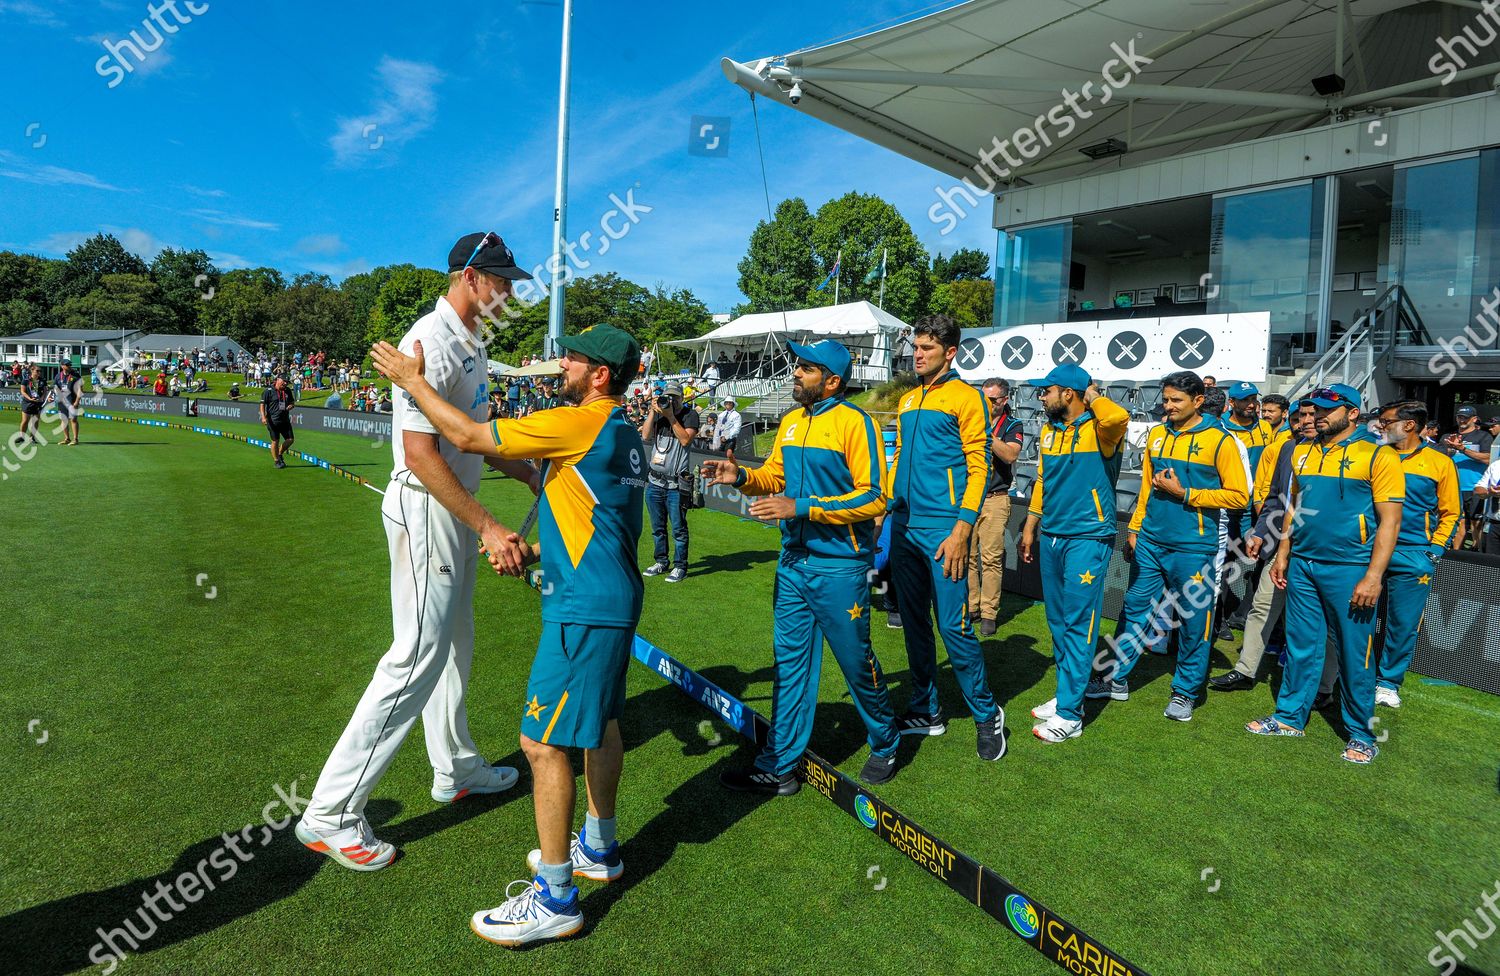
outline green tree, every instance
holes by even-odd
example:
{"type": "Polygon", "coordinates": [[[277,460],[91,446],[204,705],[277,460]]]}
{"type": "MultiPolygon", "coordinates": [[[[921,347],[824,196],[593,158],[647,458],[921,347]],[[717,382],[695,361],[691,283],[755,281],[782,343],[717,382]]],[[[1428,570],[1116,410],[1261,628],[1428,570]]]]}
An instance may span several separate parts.
{"type": "MultiPolygon", "coordinates": [[[[870,273],[878,268],[883,250],[887,256],[884,309],[909,322],[927,312],[932,284],[928,271],[929,256],[912,231],[910,225],[894,206],[877,196],[852,192],[824,204],[815,215],[811,243],[818,263],[824,270],[818,281],[834,268],[836,257],[842,252],[839,276],[839,301],[845,303],[861,299],[876,302],[880,289],[879,276],[870,273]]],[[[833,285],[819,292],[815,284],[803,301],[809,307],[832,305],[834,297],[833,285]]]]}
{"type": "Polygon", "coordinates": [[[410,265],[387,265],[374,268],[367,272],[349,276],[340,283],[339,290],[350,299],[351,313],[362,331],[361,342],[363,338],[363,330],[367,328],[379,294],[380,290],[399,267],[414,267],[410,265]]]}
{"type": "Polygon", "coordinates": [[[56,275],[63,262],[31,255],[4,251],[0,253],[0,310],[0,335],[13,335],[47,326],[53,302],[48,280],[56,275]]]}
{"type": "Polygon", "coordinates": [[[827,274],[826,270],[820,272],[811,247],[814,220],[802,198],[790,198],[777,205],[773,221],[760,221],[751,236],[747,253],[737,266],[739,271],[738,288],[749,300],[735,309],[735,314],[796,309],[804,306],[807,296],[827,274]]]}
{"type": "Polygon", "coordinates": [[[989,279],[992,265],[990,257],[982,251],[970,248],[961,248],[946,258],[940,253],[932,260],[932,274],[935,282],[940,283],[989,279]]]}
{"type": "Polygon", "coordinates": [[[437,298],[447,293],[449,287],[448,276],[441,272],[408,265],[398,266],[379,289],[365,332],[366,342],[373,343],[379,341],[398,342],[400,338],[422,315],[431,310],[437,298]]]}
{"type": "Polygon", "coordinates": [[[69,251],[55,285],[54,306],[59,307],[70,298],[81,298],[96,290],[105,275],[118,274],[146,276],[149,270],[145,262],[127,250],[113,235],[100,233],[93,236],[69,251]]]}
{"type": "Polygon", "coordinates": [[[146,274],[106,274],[100,278],[98,286],[85,295],[66,299],[58,308],[58,317],[63,327],[81,329],[139,329],[147,332],[166,331],[173,325],[173,316],[170,308],[165,304],[160,287],[146,274]]]}
{"type": "Polygon", "coordinates": [[[993,320],[994,282],[989,280],[962,279],[935,285],[930,303],[930,312],[950,315],[963,328],[989,327],[993,320]]]}
{"type": "Polygon", "coordinates": [[[150,264],[150,274],[161,289],[164,301],[171,310],[175,321],[171,331],[189,334],[199,329],[199,317],[203,307],[210,299],[205,300],[204,295],[216,294],[220,283],[219,271],[212,263],[207,253],[202,250],[179,250],[165,247],[150,264]]]}
{"type": "Polygon", "coordinates": [[[203,303],[199,316],[199,327],[213,334],[225,335],[250,350],[261,348],[271,341],[270,326],[275,310],[275,297],[286,288],[286,281],[277,269],[261,267],[252,269],[238,269],[223,273],[213,298],[203,303]]]}
{"type": "Polygon", "coordinates": [[[350,298],[335,287],[326,275],[304,274],[296,277],[288,288],[273,295],[270,302],[269,338],[274,342],[286,342],[289,351],[300,350],[310,352],[322,350],[333,356],[359,358],[364,352],[364,328],[355,320],[353,303],[350,298]]]}

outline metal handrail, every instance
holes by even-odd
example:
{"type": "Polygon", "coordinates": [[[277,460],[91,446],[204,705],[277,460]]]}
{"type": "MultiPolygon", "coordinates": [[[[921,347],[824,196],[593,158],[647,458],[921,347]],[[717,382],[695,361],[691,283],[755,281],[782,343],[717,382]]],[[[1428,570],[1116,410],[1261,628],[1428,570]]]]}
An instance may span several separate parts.
{"type": "Polygon", "coordinates": [[[1380,295],[1365,314],[1350,327],[1307,371],[1287,395],[1293,403],[1308,391],[1336,381],[1352,386],[1367,395],[1375,373],[1377,358],[1383,359],[1396,344],[1401,333],[1411,338],[1411,344],[1431,344],[1431,338],[1420,315],[1405,289],[1399,284],[1392,284],[1380,295]]]}

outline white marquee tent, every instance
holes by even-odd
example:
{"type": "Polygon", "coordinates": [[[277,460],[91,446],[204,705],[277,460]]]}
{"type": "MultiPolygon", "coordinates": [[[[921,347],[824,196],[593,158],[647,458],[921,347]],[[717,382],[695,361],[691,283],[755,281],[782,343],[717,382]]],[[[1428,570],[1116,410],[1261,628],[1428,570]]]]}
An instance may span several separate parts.
{"type": "Polygon", "coordinates": [[[787,341],[805,343],[832,338],[848,347],[855,360],[854,379],[876,381],[888,378],[897,336],[908,324],[865,300],[826,307],[744,315],[697,338],[668,341],[666,345],[692,347],[699,358],[699,373],[723,354],[732,361],[737,358],[770,366],[774,374],[778,362],[786,359],[785,345],[787,341]]]}

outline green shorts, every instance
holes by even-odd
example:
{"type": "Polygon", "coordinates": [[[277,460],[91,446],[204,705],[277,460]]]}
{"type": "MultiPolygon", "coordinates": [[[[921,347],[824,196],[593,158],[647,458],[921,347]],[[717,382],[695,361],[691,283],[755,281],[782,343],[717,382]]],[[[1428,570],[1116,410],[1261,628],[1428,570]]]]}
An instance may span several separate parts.
{"type": "Polygon", "coordinates": [[[599,748],[609,720],[621,718],[625,696],[626,673],[631,655],[633,628],[545,622],[528,683],[520,733],[540,743],[564,747],[599,748]]]}

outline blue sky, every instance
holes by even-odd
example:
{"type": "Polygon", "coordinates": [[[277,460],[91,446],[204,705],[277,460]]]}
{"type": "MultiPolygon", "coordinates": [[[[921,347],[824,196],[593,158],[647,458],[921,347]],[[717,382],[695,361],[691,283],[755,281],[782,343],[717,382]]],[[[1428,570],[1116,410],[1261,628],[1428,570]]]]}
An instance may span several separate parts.
{"type": "MultiPolygon", "coordinates": [[[[188,20],[155,51],[123,73],[103,45],[136,34],[152,42],[145,2],[61,3],[44,0],[0,0],[0,58],[6,95],[0,106],[0,248],[59,256],[90,233],[107,229],[148,260],[161,246],[204,247],[223,269],[256,264],[343,277],[385,263],[440,266],[456,237],[471,230],[498,230],[528,267],[550,254],[561,2],[304,4],[213,0],[195,17],[181,0],[175,7],[188,20]]],[[[765,204],[748,95],[723,79],[718,60],[780,54],[917,14],[924,0],[848,0],[748,6],[673,2],[638,5],[575,0],[569,237],[597,227],[613,193],[653,208],[583,274],[612,270],[643,284],[690,288],[717,312],[740,301],[735,268],[765,204]],[[688,154],[693,115],[729,117],[727,157],[688,154]]],[[[931,252],[971,245],[993,254],[996,239],[984,209],[944,238],[925,216],[942,174],[781,106],[759,104],[772,201],[801,194],[813,208],[849,190],[880,194],[900,208],[931,252]]]]}

